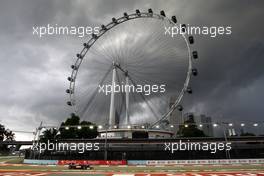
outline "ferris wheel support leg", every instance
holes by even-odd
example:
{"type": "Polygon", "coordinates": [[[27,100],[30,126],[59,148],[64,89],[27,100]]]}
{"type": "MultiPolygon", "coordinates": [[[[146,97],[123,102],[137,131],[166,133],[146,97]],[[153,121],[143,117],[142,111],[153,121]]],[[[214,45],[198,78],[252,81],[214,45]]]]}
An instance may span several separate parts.
{"type": "Polygon", "coordinates": [[[115,94],[114,90],[116,79],[116,67],[113,63],[114,67],[113,68],[112,81],[111,96],[110,105],[110,109],[109,113],[110,111],[109,118],[109,128],[111,129],[115,124],[115,94]]]}
{"type": "Polygon", "coordinates": [[[126,120],[125,121],[128,126],[130,124],[129,113],[129,79],[127,73],[126,74],[126,85],[125,89],[126,95],[126,120]]]}

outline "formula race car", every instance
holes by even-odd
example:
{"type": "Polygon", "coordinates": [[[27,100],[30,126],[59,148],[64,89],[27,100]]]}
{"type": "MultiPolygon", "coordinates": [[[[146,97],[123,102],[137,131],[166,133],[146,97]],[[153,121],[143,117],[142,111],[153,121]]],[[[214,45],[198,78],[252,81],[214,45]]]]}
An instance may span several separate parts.
{"type": "Polygon", "coordinates": [[[81,169],[85,170],[90,169],[88,170],[92,169],[90,165],[86,164],[72,163],[70,163],[68,167],[70,169],[81,169]]]}

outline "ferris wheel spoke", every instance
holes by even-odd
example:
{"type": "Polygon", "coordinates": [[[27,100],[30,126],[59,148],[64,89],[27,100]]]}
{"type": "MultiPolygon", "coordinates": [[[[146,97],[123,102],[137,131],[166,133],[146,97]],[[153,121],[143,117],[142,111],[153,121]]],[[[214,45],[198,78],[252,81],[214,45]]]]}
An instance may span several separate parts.
{"type": "MultiPolygon", "coordinates": [[[[82,117],[85,112],[89,107],[91,103],[95,97],[98,92],[98,87],[96,87],[96,88],[93,92],[91,96],[83,108],[80,112],[80,116],[82,117]]],[[[111,66],[105,74],[103,78],[101,80],[98,85],[102,85],[102,84],[105,80],[109,73],[110,73],[112,66],[111,66]]]]}
{"type": "MultiPolygon", "coordinates": [[[[141,97],[151,111],[152,112],[156,119],[157,121],[159,118],[159,117],[150,105],[148,101],[146,99],[142,92],[139,92],[140,97],[141,97]]],[[[133,81],[135,80],[131,80],[133,79],[129,76],[129,78],[133,85],[136,87],[138,85],[133,81]]]]}
{"type": "MultiPolygon", "coordinates": [[[[157,109],[156,107],[155,106],[155,103],[152,103],[152,100],[155,98],[159,98],[159,100],[160,100],[164,103],[165,103],[168,101],[162,98],[167,98],[164,96],[165,95],[159,92],[157,92],[156,91],[155,96],[147,95],[145,99],[150,102],[151,106],[152,107],[155,107],[155,108],[152,108],[153,109],[157,109]]],[[[144,83],[139,85],[150,85],[150,83],[143,80],[136,79],[134,76],[133,79],[131,78],[133,81],[134,79],[134,83],[136,81],[138,83],[144,83]]],[[[131,75],[129,76],[131,77],[131,75]]]]}

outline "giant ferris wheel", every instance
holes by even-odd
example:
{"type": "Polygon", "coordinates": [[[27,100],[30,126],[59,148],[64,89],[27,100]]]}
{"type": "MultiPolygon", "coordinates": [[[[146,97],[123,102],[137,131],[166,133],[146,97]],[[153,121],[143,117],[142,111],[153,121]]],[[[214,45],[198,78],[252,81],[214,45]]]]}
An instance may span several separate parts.
{"type": "Polygon", "coordinates": [[[100,124],[108,124],[108,129],[121,128],[128,125],[137,125],[148,124],[149,129],[167,119],[173,111],[182,111],[183,107],[180,104],[185,93],[192,93],[190,82],[191,77],[197,75],[197,69],[193,67],[193,61],[198,58],[197,51],[192,51],[191,46],[194,42],[193,36],[189,36],[185,33],[178,34],[173,37],[169,35],[165,35],[165,28],[174,27],[178,27],[178,29],[185,30],[185,26],[178,23],[175,16],[168,18],[163,10],[158,14],[149,9],[147,12],[141,12],[137,9],[135,13],[130,14],[124,13],[122,17],[118,18],[112,18],[111,22],[105,25],[101,25],[100,31],[96,34],[92,34],[89,40],[83,44],[83,49],[76,56],[76,61],[71,67],[72,71],[68,79],[70,83],[69,87],[66,91],[69,95],[68,105],[73,107],[74,112],[82,118],[100,124]],[[136,87],[141,86],[141,91],[123,91],[106,93],[108,85],[112,86],[117,85],[120,87],[128,85],[136,87]],[[171,97],[175,97],[173,103],[169,106],[169,101],[171,97]],[[163,85],[163,91],[159,90],[161,85],[163,85]]]}

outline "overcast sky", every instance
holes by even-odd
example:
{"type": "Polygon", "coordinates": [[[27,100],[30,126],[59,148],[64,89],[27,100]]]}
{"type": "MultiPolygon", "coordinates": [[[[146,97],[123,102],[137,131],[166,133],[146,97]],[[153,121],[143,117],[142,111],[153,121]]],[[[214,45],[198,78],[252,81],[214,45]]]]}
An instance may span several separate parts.
{"type": "MultiPolygon", "coordinates": [[[[232,35],[213,38],[206,36],[195,36],[195,47],[199,52],[199,60],[195,64],[199,71],[199,76],[191,81],[195,93],[191,96],[186,96],[183,103],[186,111],[190,111],[211,116],[217,121],[225,119],[232,121],[263,121],[264,79],[264,39],[263,35],[264,27],[263,21],[264,11],[264,0],[258,0],[221,0],[188,0],[184,1],[144,0],[139,1],[127,0],[78,0],[74,1],[64,0],[0,0],[0,81],[1,90],[0,95],[0,123],[12,130],[20,130],[33,131],[42,121],[46,124],[57,125],[67,117],[71,110],[65,103],[68,98],[64,91],[68,86],[67,77],[71,71],[70,66],[76,53],[81,50],[81,45],[87,39],[76,36],[45,36],[40,38],[32,34],[32,27],[50,24],[82,26],[95,26],[109,22],[111,18],[120,16],[125,12],[134,12],[136,8],[145,11],[150,7],[156,12],[163,10],[170,16],[175,14],[182,23],[201,26],[232,26],[232,35]]],[[[17,139],[31,139],[28,134],[16,133],[17,139]]]]}

